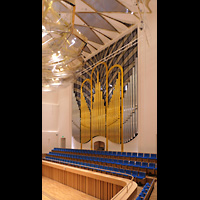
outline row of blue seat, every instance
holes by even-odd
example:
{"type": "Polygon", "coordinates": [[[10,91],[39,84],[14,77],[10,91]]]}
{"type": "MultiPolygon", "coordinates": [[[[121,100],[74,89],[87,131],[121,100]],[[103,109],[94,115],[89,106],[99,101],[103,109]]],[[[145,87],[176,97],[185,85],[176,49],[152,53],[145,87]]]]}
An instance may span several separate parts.
{"type": "Polygon", "coordinates": [[[145,169],[157,169],[157,167],[155,163],[142,162],[138,161],[133,161],[117,159],[113,159],[97,157],[84,156],[76,155],[72,155],[63,153],[59,153],[49,152],[47,155],[57,156],[69,158],[73,159],[77,159],[85,161],[92,161],[100,163],[116,164],[117,165],[127,166],[137,167],[145,169]]]}
{"type": "Polygon", "coordinates": [[[54,161],[65,164],[69,164],[75,166],[81,166],[88,169],[94,169],[101,172],[102,171],[110,173],[116,175],[122,175],[128,178],[129,177],[133,176],[135,178],[142,179],[146,178],[146,173],[144,172],[137,171],[131,170],[121,169],[114,167],[105,166],[99,165],[88,163],[76,161],[69,160],[65,159],[51,157],[49,156],[45,156],[47,157],[43,158],[44,160],[53,161],[54,161]]]}
{"type": "Polygon", "coordinates": [[[147,194],[150,188],[152,183],[150,184],[147,182],[144,186],[142,190],[136,199],[137,200],[143,200],[147,194]]]}
{"type": "Polygon", "coordinates": [[[52,150],[57,151],[61,151],[75,153],[82,153],[91,154],[104,155],[115,156],[124,157],[128,157],[148,159],[157,159],[157,154],[144,153],[128,152],[124,152],[108,151],[103,151],[87,150],[73,149],[59,148],[55,148],[52,150]]]}

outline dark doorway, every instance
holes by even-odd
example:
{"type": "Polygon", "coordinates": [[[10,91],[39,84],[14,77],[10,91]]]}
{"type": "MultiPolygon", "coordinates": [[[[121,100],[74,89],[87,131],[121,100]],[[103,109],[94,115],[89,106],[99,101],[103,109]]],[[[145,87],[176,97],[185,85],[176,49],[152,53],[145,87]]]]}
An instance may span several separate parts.
{"type": "Polygon", "coordinates": [[[100,150],[104,151],[105,149],[105,143],[101,141],[96,141],[94,144],[94,150],[100,150]]]}

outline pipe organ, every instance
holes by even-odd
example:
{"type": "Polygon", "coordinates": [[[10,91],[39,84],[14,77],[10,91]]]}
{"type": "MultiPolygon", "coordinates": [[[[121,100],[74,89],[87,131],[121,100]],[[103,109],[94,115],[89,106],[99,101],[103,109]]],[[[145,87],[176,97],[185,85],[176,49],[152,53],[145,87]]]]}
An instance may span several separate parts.
{"type": "MultiPolygon", "coordinates": [[[[100,60],[112,53],[119,47],[121,47],[138,38],[137,29],[136,29],[99,53],[86,61],[86,62],[82,69],[87,69],[92,66],[93,66],[91,70],[84,73],[78,78],[74,84],[75,102],[79,106],[80,119],[80,127],[79,131],[80,135],[81,147],[82,149],[82,144],[91,141],[91,149],[93,149],[93,137],[102,136],[106,138],[106,150],[108,150],[108,141],[118,144],[121,144],[121,151],[123,151],[123,144],[129,142],[137,136],[137,120],[138,116],[137,112],[137,60],[138,52],[137,43],[126,50],[109,59],[105,62],[100,62],[100,60]],[[94,66],[92,65],[98,63],[94,66]]],[[[77,136],[78,130],[78,126],[75,127],[72,134],[77,136]]],[[[75,121],[79,121],[72,119],[75,121]]]]}
{"type": "MultiPolygon", "coordinates": [[[[81,108],[80,112],[81,124],[80,128],[81,142],[81,149],[83,143],[86,143],[96,136],[101,136],[105,137],[110,141],[122,145],[122,152],[123,150],[123,143],[127,143],[135,137],[137,133],[137,98],[136,94],[137,90],[137,67],[132,67],[132,74],[124,88],[123,85],[123,68],[119,65],[114,65],[108,71],[106,68],[106,92],[103,93],[101,87],[101,83],[99,79],[99,71],[97,70],[94,82],[94,84],[91,89],[91,96],[92,106],[93,107],[89,108],[84,95],[82,88],[85,82],[87,81],[91,84],[93,80],[89,79],[84,80],[81,86],[81,108]],[[117,68],[120,69],[111,80],[115,79],[115,85],[111,86],[110,92],[108,89],[108,77],[113,68],[117,68]],[[107,93],[106,98],[102,97],[107,93]],[[109,92],[109,102],[108,99],[108,90],[109,92]],[[107,120],[106,117],[106,112],[107,114],[107,120]],[[124,92],[124,96],[122,95],[124,92]]],[[[92,149],[92,143],[91,146],[92,149]]]]}

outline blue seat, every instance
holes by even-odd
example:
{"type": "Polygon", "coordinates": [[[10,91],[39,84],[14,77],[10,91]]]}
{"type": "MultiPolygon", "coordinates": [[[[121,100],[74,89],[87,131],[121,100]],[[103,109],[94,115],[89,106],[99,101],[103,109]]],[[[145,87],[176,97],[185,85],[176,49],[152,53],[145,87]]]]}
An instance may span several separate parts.
{"type": "Polygon", "coordinates": [[[125,170],[126,173],[130,175],[132,175],[132,171],[130,170],[125,170]]]}
{"type": "Polygon", "coordinates": [[[128,160],[124,160],[122,164],[120,165],[127,166],[129,165],[129,161],[128,160]]]}
{"type": "Polygon", "coordinates": [[[152,155],[148,158],[151,159],[157,159],[157,155],[155,154],[150,154],[152,155]]]}
{"type": "Polygon", "coordinates": [[[146,173],[145,172],[141,172],[139,171],[138,175],[135,177],[139,179],[144,179],[146,177],[146,173]]]}
{"type": "Polygon", "coordinates": [[[137,157],[137,153],[133,152],[131,155],[131,157],[136,158],[137,157]]]}
{"type": "Polygon", "coordinates": [[[114,171],[113,168],[114,167],[110,167],[109,165],[108,170],[113,171],[114,171]]]}
{"type": "Polygon", "coordinates": [[[142,199],[139,195],[136,199],[137,200],[143,200],[143,197],[142,199]]]}
{"type": "Polygon", "coordinates": [[[140,161],[136,161],[136,162],[135,166],[140,167],[141,166],[141,162],[140,161]]]}
{"type": "Polygon", "coordinates": [[[150,187],[151,186],[149,186],[145,184],[145,185],[146,186],[142,187],[148,191],[150,187]]]}
{"type": "Polygon", "coordinates": [[[150,154],[149,153],[145,153],[143,157],[144,159],[148,159],[150,156],[150,154]]]}
{"type": "Polygon", "coordinates": [[[117,154],[117,156],[121,156],[121,152],[117,152],[116,156],[117,154]]]}
{"type": "Polygon", "coordinates": [[[109,151],[105,151],[104,154],[108,156],[109,154],[110,156],[110,152],[109,151]]]}
{"type": "Polygon", "coordinates": [[[148,165],[147,169],[155,169],[155,163],[149,163],[149,167],[148,165]]]}
{"type": "Polygon", "coordinates": [[[116,152],[114,150],[112,153],[112,156],[116,156],[116,152]]]}
{"type": "Polygon", "coordinates": [[[139,195],[143,200],[144,198],[146,195],[146,193],[145,195],[142,191],[139,195]]]}
{"type": "Polygon", "coordinates": [[[131,157],[131,152],[127,152],[126,157],[131,157]]]}
{"type": "Polygon", "coordinates": [[[120,173],[125,173],[125,169],[120,169],[120,173]]]}
{"type": "Polygon", "coordinates": [[[138,153],[137,158],[143,158],[143,153],[138,153]]]}
{"type": "Polygon", "coordinates": [[[113,169],[114,171],[119,172],[121,170],[119,168],[113,167],[113,169]]]}
{"type": "Polygon", "coordinates": [[[126,152],[122,152],[121,155],[121,157],[126,157],[126,152]]]}
{"type": "Polygon", "coordinates": [[[115,164],[117,164],[118,160],[117,159],[113,159],[112,163],[115,164]]]}
{"type": "Polygon", "coordinates": [[[132,173],[131,173],[134,178],[138,175],[138,171],[134,171],[133,169],[132,173]]]}
{"type": "Polygon", "coordinates": [[[151,187],[150,186],[150,184],[148,182],[144,185],[147,186],[151,187]]]}
{"type": "Polygon", "coordinates": [[[92,167],[94,167],[94,164],[89,165],[92,167]]]}
{"type": "Polygon", "coordinates": [[[128,165],[131,166],[135,166],[135,161],[130,161],[128,165]]]}
{"type": "Polygon", "coordinates": [[[148,163],[146,162],[142,162],[142,166],[141,164],[140,168],[145,169],[148,167],[148,163]]]}

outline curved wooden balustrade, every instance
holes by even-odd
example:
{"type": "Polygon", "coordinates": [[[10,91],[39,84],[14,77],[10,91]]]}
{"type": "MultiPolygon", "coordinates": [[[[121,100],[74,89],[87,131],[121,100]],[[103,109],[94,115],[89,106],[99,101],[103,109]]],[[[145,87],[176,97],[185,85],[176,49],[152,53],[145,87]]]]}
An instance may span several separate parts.
{"type": "Polygon", "coordinates": [[[131,180],[123,178],[110,175],[78,168],[69,166],[62,164],[57,163],[53,163],[49,161],[42,160],[42,175],[57,181],[61,183],[69,186],[73,188],[95,197],[99,199],[106,200],[110,199],[114,200],[127,199],[132,199],[136,197],[137,189],[137,183],[131,180]]]}

